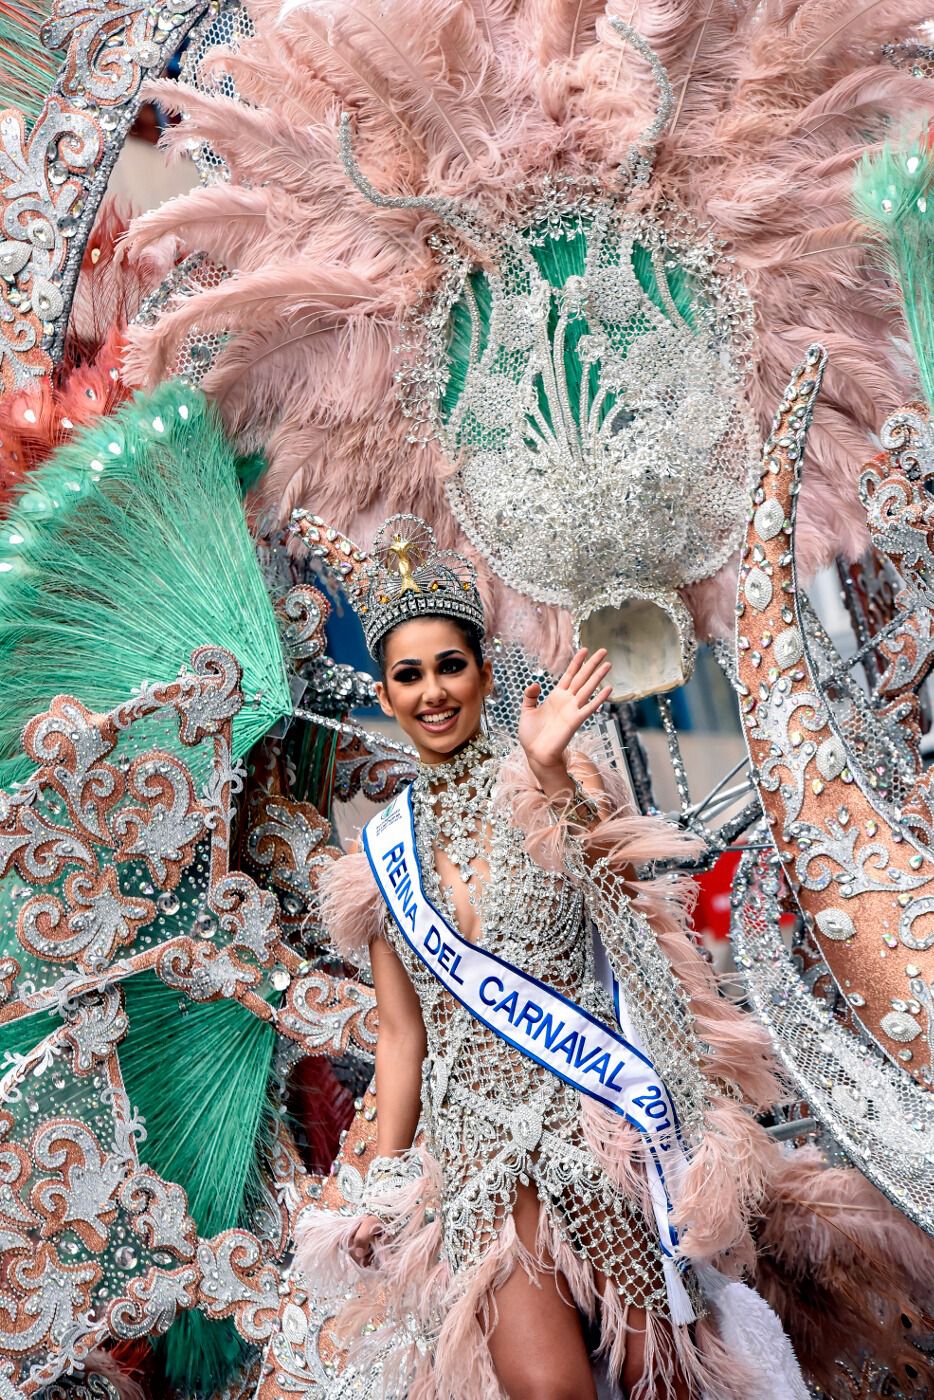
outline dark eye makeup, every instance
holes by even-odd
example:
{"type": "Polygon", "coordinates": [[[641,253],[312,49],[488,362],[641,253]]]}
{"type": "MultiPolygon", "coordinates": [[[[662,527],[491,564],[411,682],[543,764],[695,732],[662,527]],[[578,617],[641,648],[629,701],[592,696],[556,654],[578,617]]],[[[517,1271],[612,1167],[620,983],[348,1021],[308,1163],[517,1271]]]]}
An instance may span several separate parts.
{"type": "MultiPolygon", "coordinates": [[[[421,678],[422,670],[420,666],[403,664],[391,673],[393,681],[402,684],[412,684],[421,678]]],[[[468,663],[466,657],[456,654],[443,657],[438,666],[439,674],[457,674],[463,671],[468,663]]]]}

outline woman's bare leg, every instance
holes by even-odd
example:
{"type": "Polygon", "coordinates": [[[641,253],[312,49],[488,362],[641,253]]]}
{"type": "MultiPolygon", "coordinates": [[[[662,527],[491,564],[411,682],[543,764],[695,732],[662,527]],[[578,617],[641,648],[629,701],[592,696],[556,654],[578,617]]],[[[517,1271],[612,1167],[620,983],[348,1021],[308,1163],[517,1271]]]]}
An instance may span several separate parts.
{"type": "MultiPolygon", "coordinates": [[[[533,1282],[520,1265],[496,1294],[497,1322],[489,1338],[489,1350],[498,1379],[510,1400],[597,1400],[592,1369],[579,1314],[570,1299],[570,1289],[560,1276],[543,1269],[533,1282]]],[[[527,1249],[534,1252],[539,1203],[531,1188],[520,1188],[513,1214],[518,1236],[527,1249]]]]}
{"type": "MultiPolygon", "coordinates": [[[[627,1317],[628,1330],[626,1342],[626,1349],[621,1380],[625,1393],[630,1398],[644,1377],[646,1345],[646,1314],[643,1309],[630,1307],[627,1317]]],[[[675,1358],[675,1372],[672,1384],[663,1391],[656,1387],[645,1394],[655,1400],[690,1400],[690,1389],[675,1358]]],[[[656,1322],[657,1329],[668,1330],[671,1326],[666,1322],[656,1322]]]]}

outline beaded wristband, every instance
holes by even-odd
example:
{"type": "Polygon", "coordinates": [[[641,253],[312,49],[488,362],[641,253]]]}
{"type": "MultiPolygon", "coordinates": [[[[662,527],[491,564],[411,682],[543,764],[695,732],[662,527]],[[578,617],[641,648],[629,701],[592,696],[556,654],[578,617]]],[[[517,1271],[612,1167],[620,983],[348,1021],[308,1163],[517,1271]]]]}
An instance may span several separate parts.
{"type": "Polygon", "coordinates": [[[379,1217],[383,1214],[388,1203],[386,1198],[420,1178],[422,1174],[421,1162],[411,1155],[400,1156],[376,1156],[370,1161],[365,1180],[362,1200],[366,1213],[379,1217]]]}
{"type": "Polygon", "coordinates": [[[572,789],[571,797],[564,800],[559,808],[556,803],[551,806],[556,821],[563,818],[582,826],[588,827],[600,818],[601,814],[597,800],[583,788],[578,779],[571,777],[572,789]]]}

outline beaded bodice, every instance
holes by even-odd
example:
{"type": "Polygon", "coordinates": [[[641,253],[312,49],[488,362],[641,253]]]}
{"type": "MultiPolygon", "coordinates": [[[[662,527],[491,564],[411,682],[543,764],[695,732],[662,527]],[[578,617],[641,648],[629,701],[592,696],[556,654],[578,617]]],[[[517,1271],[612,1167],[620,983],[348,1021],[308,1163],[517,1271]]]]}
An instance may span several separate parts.
{"type": "MultiPolygon", "coordinates": [[[[387,918],[386,932],[419,996],[428,1041],[422,1088],[422,1119],[427,1145],[438,1160],[444,1176],[443,1233],[445,1248],[454,1268],[480,1260],[511,1209],[518,1184],[532,1182],[545,1208],[553,1211],[567,1240],[580,1245],[602,1271],[636,1289],[641,1305],[657,1305],[664,1292],[654,1234],[639,1210],[623,1198],[594,1160],[582,1132],[579,1093],[485,1028],[442,986],[387,918]]],[[[413,789],[416,843],[426,894],[457,928],[453,886],[444,887],[436,866],[436,851],[442,851],[469,892],[483,947],[549,985],[612,1025],[610,998],[595,976],[593,948],[581,893],[566,873],[543,870],[527,854],[523,837],[496,788],[504,753],[478,738],[450,764],[421,770],[413,789]]]]}
{"type": "Polygon", "coordinates": [[[440,850],[457,870],[478,915],[483,946],[570,995],[596,996],[591,945],[581,937],[582,898],[563,872],[548,872],[537,865],[525,851],[523,834],[513,825],[509,811],[497,799],[497,781],[504,754],[482,739],[474,740],[452,763],[421,770],[413,789],[416,841],[426,892],[456,926],[458,921],[451,886],[443,887],[436,865],[435,852],[440,850]]]}

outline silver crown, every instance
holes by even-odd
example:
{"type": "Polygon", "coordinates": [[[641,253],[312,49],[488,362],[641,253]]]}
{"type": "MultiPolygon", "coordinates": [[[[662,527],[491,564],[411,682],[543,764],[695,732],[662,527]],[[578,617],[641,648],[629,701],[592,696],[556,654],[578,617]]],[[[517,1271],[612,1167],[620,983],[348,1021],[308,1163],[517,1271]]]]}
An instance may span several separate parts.
{"type": "Polygon", "coordinates": [[[292,526],[336,578],[361,622],[367,647],[373,657],[380,640],[397,625],[420,617],[442,616],[475,626],[482,636],[486,628],[475,568],[466,558],[450,550],[439,550],[432,528],[419,517],[408,514],[393,515],[380,526],[369,552],[364,552],[317,516],[298,510],[292,515],[292,526]]]}

